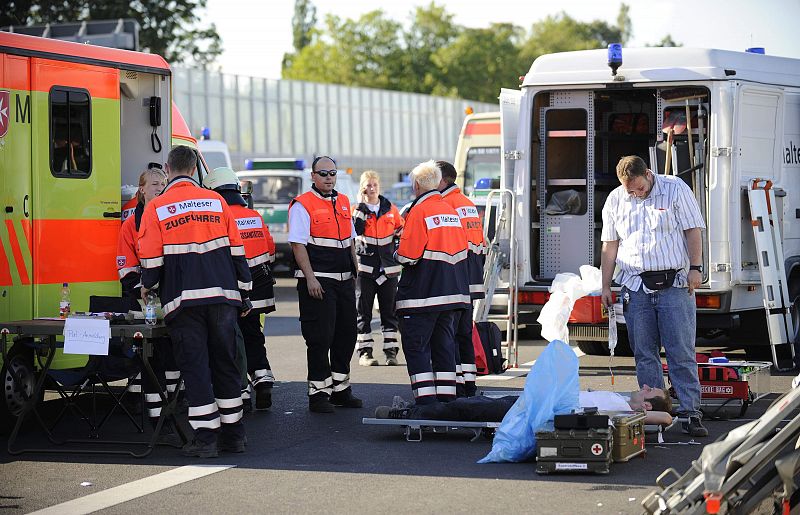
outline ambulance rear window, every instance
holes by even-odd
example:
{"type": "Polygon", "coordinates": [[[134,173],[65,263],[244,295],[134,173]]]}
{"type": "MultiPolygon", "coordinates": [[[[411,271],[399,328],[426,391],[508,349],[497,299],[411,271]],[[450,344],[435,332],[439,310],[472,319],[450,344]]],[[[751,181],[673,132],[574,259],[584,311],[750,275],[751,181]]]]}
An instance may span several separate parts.
{"type": "Polygon", "coordinates": [[[56,177],[73,178],[87,178],[91,173],[91,130],[90,97],[87,91],[73,88],[53,87],[50,92],[50,166],[52,174],[56,177]]]}

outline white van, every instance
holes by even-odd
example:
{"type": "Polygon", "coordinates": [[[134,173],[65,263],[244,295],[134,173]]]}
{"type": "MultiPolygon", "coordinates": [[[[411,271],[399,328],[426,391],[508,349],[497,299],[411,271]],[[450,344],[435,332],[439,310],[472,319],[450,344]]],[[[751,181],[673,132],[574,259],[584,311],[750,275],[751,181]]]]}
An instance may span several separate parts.
{"type": "Polygon", "coordinates": [[[204,127],[202,131],[201,139],[198,142],[198,146],[210,170],[220,167],[226,167],[233,168],[232,162],[227,144],[222,141],[210,139],[210,132],[204,127]]]}

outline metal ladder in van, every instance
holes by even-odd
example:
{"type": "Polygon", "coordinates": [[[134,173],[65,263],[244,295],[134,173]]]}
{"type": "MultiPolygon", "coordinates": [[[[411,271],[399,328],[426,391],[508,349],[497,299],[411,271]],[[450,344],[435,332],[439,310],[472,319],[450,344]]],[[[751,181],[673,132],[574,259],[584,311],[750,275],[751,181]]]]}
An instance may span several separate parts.
{"type": "Polygon", "coordinates": [[[517,257],[517,247],[515,239],[515,195],[510,189],[497,189],[489,192],[486,198],[486,209],[484,215],[484,235],[488,234],[488,230],[494,198],[498,198],[494,236],[490,242],[484,269],[483,283],[486,297],[477,301],[473,313],[474,322],[498,321],[506,324],[506,338],[503,348],[509,367],[518,367],[518,327],[516,322],[518,310],[517,257]],[[504,269],[508,269],[508,295],[505,313],[490,315],[493,298],[504,269]]]}
{"type": "Polygon", "coordinates": [[[781,230],[776,210],[777,204],[771,180],[756,179],[749,182],[747,190],[756,247],[769,336],[774,367],[778,370],[787,370],[794,367],[795,353],[793,340],[795,333],[791,312],[792,303],[788,294],[787,279],[784,267],[781,230]]]}

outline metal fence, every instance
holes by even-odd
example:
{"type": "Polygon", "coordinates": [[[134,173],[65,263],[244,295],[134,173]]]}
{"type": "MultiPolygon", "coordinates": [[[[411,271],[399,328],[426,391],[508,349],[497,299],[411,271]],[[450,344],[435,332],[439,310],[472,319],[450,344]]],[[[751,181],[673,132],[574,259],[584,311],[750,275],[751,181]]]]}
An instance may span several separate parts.
{"type": "Polygon", "coordinates": [[[212,139],[220,139],[228,144],[235,167],[242,167],[247,157],[295,157],[309,159],[316,155],[330,155],[336,158],[340,168],[352,168],[356,172],[371,168],[378,170],[386,178],[395,178],[421,161],[429,159],[452,160],[466,107],[470,106],[477,112],[498,110],[498,106],[493,104],[402,92],[287,80],[277,80],[219,73],[206,70],[174,67],[173,97],[194,134],[199,135],[201,127],[210,127],[212,139]]]}

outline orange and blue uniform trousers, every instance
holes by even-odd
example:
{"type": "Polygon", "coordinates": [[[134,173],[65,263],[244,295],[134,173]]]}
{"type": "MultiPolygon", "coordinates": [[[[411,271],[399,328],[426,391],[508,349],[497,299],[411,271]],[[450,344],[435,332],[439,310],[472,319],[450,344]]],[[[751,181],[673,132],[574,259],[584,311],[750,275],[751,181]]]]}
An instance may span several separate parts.
{"type": "Polygon", "coordinates": [[[301,329],[307,347],[308,381],[308,394],[311,400],[315,396],[344,396],[350,393],[350,363],[356,343],[356,310],[354,280],[355,269],[351,252],[353,227],[349,200],[346,195],[336,193],[325,196],[313,187],[311,191],[304,193],[293,200],[289,207],[290,225],[292,217],[292,210],[300,203],[310,217],[309,236],[305,246],[314,275],[324,290],[323,299],[316,299],[310,296],[302,270],[296,269],[297,284],[301,329]]]}
{"type": "MultiPolygon", "coordinates": [[[[138,230],[141,222],[144,205],[139,203],[133,209],[127,219],[123,222],[118,241],[116,261],[119,278],[122,288],[122,295],[129,311],[141,312],[140,303],[141,269],[137,249],[138,230]]],[[[159,389],[166,390],[166,394],[174,394],[180,379],[180,372],[175,362],[170,338],[161,338],[154,345],[155,358],[153,362],[153,368],[156,375],[163,385],[151,385],[147,380],[144,385],[144,396],[148,414],[151,419],[159,417],[161,413],[161,398],[158,393],[159,389]]],[[[140,371],[129,383],[128,391],[138,394],[142,392],[142,376],[140,371]]]]}
{"type": "Polygon", "coordinates": [[[238,318],[238,324],[244,339],[247,367],[247,371],[250,377],[250,383],[242,392],[243,402],[249,402],[252,388],[262,383],[272,388],[275,378],[266,351],[264,334],[260,319],[261,315],[275,311],[274,280],[270,267],[275,258],[275,246],[274,241],[260,214],[253,209],[249,209],[239,193],[231,190],[222,190],[221,194],[228,202],[244,245],[245,255],[253,283],[249,298],[253,307],[248,315],[238,318]]]}
{"type": "MultiPolygon", "coordinates": [[[[466,234],[468,243],[467,268],[471,301],[484,298],[485,294],[485,288],[483,282],[483,271],[487,249],[482,224],[479,213],[474,203],[467,198],[456,185],[452,184],[442,190],[443,200],[456,210],[466,234]]],[[[454,327],[457,357],[457,383],[458,396],[472,396],[476,394],[476,382],[477,370],[472,339],[472,309],[457,312],[455,316],[454,327]]]]}
{"type": "Polygon", "coordinates": [[[467,267],[467,238],[457,212],[444,201],[439,191],[431,190],[417,197],[406,215],[405,224],[396,254],[397,260],[403,267],[396,299],[396,311],[400,319],[401,340],[416,404],[425,404],[440,401],[446,402],[456,398],[456,357],[453,326],[455,312],[471,307],[467,267]]]}
{"type": "Polygon", "coordinates": [[[395,244],[403,228],[403,221],[396,206],[384,197],[379,195],[378,212],[374,212],[364,203],[360,203],[353,211],[353,222],[357,236],[356,247],[359,264],[356,281],[357,323],[357,349],[373,348],[374,342],[371,329],[372,314],[375,297],[377,296],[380,313],[384,349],[398,349],[399,326],[394,306],[399,274],[403,268],[394,259],[395,244]]]}
{"type": "Polygon", "coordinates": [[[242,303],[252,286],[243,244],[233,215],[224,199],[215,192],[202,188],[189,176],[178,176],[170,181],[162,194],[147,205],[142,217],[138,245],[142,271],[142,286],[149,289],[158,289],[167,326],[186,388],[189,421],[198,442],[208,444],[216,441],[220,430],[225,437],[239,440],[245,438],[242,421],[241,374],[236,361],[236,342],[237,320],[242,303]]]}

